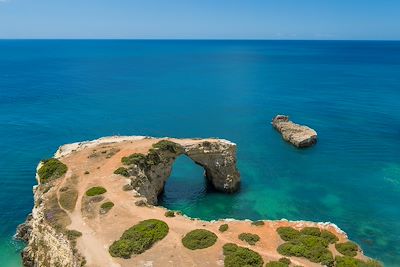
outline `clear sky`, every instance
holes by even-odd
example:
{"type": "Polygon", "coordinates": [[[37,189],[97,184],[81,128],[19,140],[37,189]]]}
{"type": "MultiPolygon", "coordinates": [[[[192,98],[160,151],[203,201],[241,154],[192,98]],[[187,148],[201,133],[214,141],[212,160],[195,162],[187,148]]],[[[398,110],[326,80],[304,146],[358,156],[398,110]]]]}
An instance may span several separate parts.
{"type": "Polygon", "coordinates": [[[192,39],[372,39],[400,40],[400,0],[141,0],[0,0],[0,38],[144,38],[173,39],[177,38],[192,39]]]}

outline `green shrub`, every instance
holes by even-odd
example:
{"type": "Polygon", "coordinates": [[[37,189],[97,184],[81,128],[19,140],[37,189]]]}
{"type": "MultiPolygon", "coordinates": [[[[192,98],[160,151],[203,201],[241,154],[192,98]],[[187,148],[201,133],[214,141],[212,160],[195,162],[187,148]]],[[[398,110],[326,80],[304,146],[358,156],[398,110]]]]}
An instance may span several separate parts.
{"type": "Polygon", "coordinates": [[[163,151],[168,151],[172,153],[177,153],[181,147],[180,145],[174,142],[166,140],[162,140],[152,145],[152,147],[163,151]]]}
{"type": "Polygon", "coordinates": [[[132,254],[140,254],[149,249],[152,245],[158,241],[163,239],[168,233],[169,229],[168,225],[164,222],[159,220],[153,219],[149,219],[141,222],[125,231],[119,240],[115,241],[109,248],[109,252],[111,256],[116,257],[126,258],[130,258],[132,254]]]}
{"type": "Polygon", "coordinates": [[[281,262],[279,261],[271,261],[267,263],[266,263],[265,267],[287,267],[290,265],[281,262]]]}
{"type": "Polygon", "coordinates": [[[348,242],[334,244],[337,251],[346,256],[352,257],[356,256],[358,251],[359,251],[358,245],[350,241],[346,241],[348,242]]]}
{"type": "Polygon", "coordinates": [[[129,170],[124,167],[121,167],[117,168],[114,172],[114,174],[121,175],[125,177],[129,177],[130,175],[128,171],[129,170]]]}
{"type": "Polygon", "coordinates": [[[237,245],[232,243],[228,243],[223,246],[223,253],[225,257],[224,262],[224,266],[227,267],[244,267],[242,266],[251,267],[262,267],[264,262],[263,261],[262,257],[256,252],[247,248],[242,247],[238,246],[237,245]]]}
{"type": "Polygon", "coordinates": [[[329,241],[319,236],[315,236],[316,231],[312,230],[303,231],[303,233],[298,232],[296,233],[286,228],[283,232],[281,228],[282,236],[291,240],[279,246],[277,250],[281,254],[285,256],[290,256],[303,257],[308,259],[313,262],[320,263],[327,266],[334,266],[334,261],[332,253],[328,250],[329,241]],[[305,233],[309,233],[313,235],[303,234],[305,233]]]}
{"type": "Polygon", "coordinates": [[[86,191],[86,195],[89,196],[94,196],[103,194],[107,192],[107,190],[103,187],[93,187],[91,188],[86,191]]]}
{"type": "Polygon", "coordinates": [[[63,163],[57,159],[53,158],[51,158],[42,161],[42,165],[38,171],[38,175],[41,183],[45,183],[52,180],[59,178],[64,175],[67,171],[67,166],[63,163]]]}
{"type": "Polygon", "coordinates": [[[109,201],[107,202],[102,203],[100,207],[101,209],[100,213],[104,213],[102,214],[106,213],[113,208],[114,204],[113,202],[109,201]]]}
{"type": "Polygon", "coordinates": [[[221,226],[220,224],[219,230],[220,232],[224,232],[228,230],[229,227],[228,224],[222,224],[221,226]]]}
{"type": "Polygon", "coordinates": [[[257,234],[245,233],[241,233],[238,237],[240,240],[245,241],[249,244],[251,245],[255,245],[260,239],[260,238],[257,234]]]}
{"type": "Polygon", "coordinates": [[[299,237],[300,236],[300,232],[297,230],[291,227],[279,227],[277,230],[277,231],[280,236],[282,240],[287,241],[293,240],[299,237]]]}
{"type": "Polygon", "coordinates": [[[146,160],[146,156],[142,154],[138,153],[134,153],[126,157],[122,157],[121,162],[125,165],[130,165],[134,164],[138,165],[146,160]]]}
{"type": "Polygon", "coordinates": [[[300,230],[300,232],[301,234],[306,235],[318,236],[318,238],[321,234],[321,230],[317,227],[306,227],[300,230]]]}
{"type": "Polygon", "coordinates": [[[187,248],[193,250],[199,249],[203,249],[211,246],[215,244],[217,240],[217,236],[214,233],[204,229],[196,229],[186,234],[184,238],[182,240],[182,244],[187,248]]]}
{"type": "Polygon", "coordinates": [[[383,267],[383,265],[379,262],[375,260],[371,259],[370,259],[367,261],[363,261],[352,257],[346,256],[337,256],[335,260],[336,260],[336,267],[383,267]]]}
{"type": "Polygon", "coordinates": [[[327,242],[332,244],[337,242],[339,240],[337,236],[329,231],[327,230],[322,230],[321,233],[321,238],[325,239],[327,242]]]}
{"type": "Polygon", "coordinates": [[[127,184],[123,186],[122,189],[124,191],[130,191],[134,189],[134,188],[131,184],[127,184]]]}
{"type": "Polygon", "coordinates": [[[279,262],[289,265],[291,262],[292,261],[288,258],[283,257],[279,259],[279,262]]]}
{"type": "Polygon", "coordinates": [[[265,224],[264,221],[253,221],[251,224],[255,226],[263,226],[265,224]]]}
{"type": "Polygon", "coordinates": [[[175,217],[175,212],[173,211],[166,211],[164,215],[166,216],[164,217],[175,217]]]}
{"type": "Polygon", "coordinates": [[[71,240],[75,240],[83,235],[82,234],[80,231],[74,230],[67,230],[66,233],[68,239],[71,240]]]}

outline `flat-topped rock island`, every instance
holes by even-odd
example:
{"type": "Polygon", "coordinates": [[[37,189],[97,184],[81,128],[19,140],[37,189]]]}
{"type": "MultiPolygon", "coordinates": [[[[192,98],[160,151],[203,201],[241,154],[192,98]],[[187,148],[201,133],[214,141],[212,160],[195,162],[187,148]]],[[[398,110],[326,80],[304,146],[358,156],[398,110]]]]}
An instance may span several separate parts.
{"type": "Polygon", "coordinates": [[[272,120],[272,124],[275,129],[280,132],[284,140],[290,143],[299,148],[309,147],[317,143],[317,132],[314,130],[307,126],[297,124],[290,121],[288,116],[284,115],[278,115],[272,120]]]}
{"type": "Polygon", "coordinates": [[[34,207],[26,222],[20,226],[17,236],[25,240],[27,245],[22,254],[24,266],[61,266],[66,267],[89,266],[121,267],[128,266],[224,266],[228,267],[245,266],[343,266],[380,266],[376,262],[363,255],[359,246],[349,241],[346,234],[333,224],[283,220],[275,221],[262,220],[258,221],[223,219],[209,222],[187,217],[176,211],[169,211],[157,204],[157,198],[162,191],[171,171],[174,160],[183,153],[204,168],[205,177],[218,191],[235,194],[240,188],[240,175],[237,167],[236,144],[222,139],[191,139],[157,138],[138,136],[117,136],[103,138],[92,141],[70,144],[60,147],[53,158],[41,162],[36,170],[38,185],[34,187],[34,207]]]}

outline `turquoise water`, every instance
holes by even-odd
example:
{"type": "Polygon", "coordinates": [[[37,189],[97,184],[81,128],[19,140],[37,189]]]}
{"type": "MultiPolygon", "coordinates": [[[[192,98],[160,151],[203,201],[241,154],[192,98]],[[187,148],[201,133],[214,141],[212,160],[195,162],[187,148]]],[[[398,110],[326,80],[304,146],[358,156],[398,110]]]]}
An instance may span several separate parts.
{"type": "Polygon", "coordinates": [[[350,238],[361,244],[367,254],[384,261],[387,266],[400,266],[400,42],[360,42],[276,41],[23,41],[2,40],[0,44],[0,261],[2,266],[19,266],[18,244],[12,241],[12,236],[18,223],[22,222],[33,206],[31,188],[35,183],[34,176],[36,164],[40,159],[51,156],[60,144],[118,134],[187,137],[221,137],[237,142],[239,168],[242,175],[242,186],[239,193],[232,195],[220,194],[207,187],[202,177],[202,170],[186,158],[179,158],[161,201],[168,208],[181,210],[188,215],[208,219],[224,217],[259,219],[277,219],[284,218],[296,220],[332,221],[349,234],[350,238]],[[319,134],[319,143],[311,149],[298,150],[283,141],[270,125],[271,117],[280,113],[292,115],[292,119],[315,128],[319,134]]]}

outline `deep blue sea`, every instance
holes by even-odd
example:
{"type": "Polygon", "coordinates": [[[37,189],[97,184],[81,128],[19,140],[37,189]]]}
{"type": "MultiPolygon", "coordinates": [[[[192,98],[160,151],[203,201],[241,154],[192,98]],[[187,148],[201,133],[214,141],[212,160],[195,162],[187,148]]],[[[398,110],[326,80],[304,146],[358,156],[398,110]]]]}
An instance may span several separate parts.
{"type": "Polygon", "coordinates": [[[220,194],[207,187],[200,168],[184,157],[178,159],[161,201],[168,208],[182,210],[185,214],[205,219],[230,218],[311,220],[334,222],[363,247],[367,255],[378,258],[388,266],[400,266],[400,42],[346,41],[166,41],[64,40],[1,40],[0,45],[0,261],[2,267],[20,266],[19,251],[22,245],[11,240],[16,226],[23,221],[33,206],[32,190],[36,165],[40,159],[52,156],[58,145],[112,135],[141,135],[187,137],[222,137],[238,143],[238,163],[242,178],[241,191],[233,195],[220,194]],[[310,149],[299,150],[284,142],[269,123],[276,114],[289,114],[294,121],[311,126],[320,134],[318,144],[310,149]]]}

